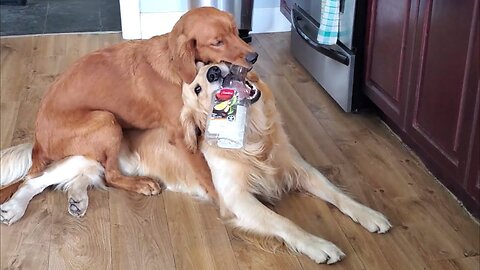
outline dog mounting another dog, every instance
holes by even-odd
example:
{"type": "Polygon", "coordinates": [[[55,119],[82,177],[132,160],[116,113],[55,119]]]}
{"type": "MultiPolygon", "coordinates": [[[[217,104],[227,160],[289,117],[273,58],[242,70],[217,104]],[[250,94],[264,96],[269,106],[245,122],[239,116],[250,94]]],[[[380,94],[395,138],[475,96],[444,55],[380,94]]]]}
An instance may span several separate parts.
{"type": "MultiPolygon", "coordinates": [[[[36,121],[32,158],[28,176],[33,177],[41,175],[50,163],[74,155],[81,155],[100,162],[105,169],[105,181],[107,185],[146,195],[158,194],[161,190],[157,182],[146,176],[138,177],[125,176],[118,170],[118,156],[123,135],[122,128],[148,129],[161,127],[165,128],[171,144],[175,145],[175,153],[197,169],[197,174],[192,177],[198,178],[208,193],[216,199],[209,169],[202,155],[198,153],[192,153],[185,147],[179,116],[179,109],[182,105],[181,92],[182,82],[192,82],[196,74],[195,61],[212,62],[229,62],[249,68],[255,63],[258,55],[251,47],[238,37],[238,32],[232,15],[211,7],[192,9],[182,16],[173,28],[171,33],[143,40],[125,42],[90,53],[77,61],[54,81],[41,102],[36,121]]],[[[2,199],[10,195],[1,194],[2,199]]],[[[9,189],[0,191],[6,193],[9,189]]]]}
{"type": "MultiPolygon", "coordinates": [[[[205,66],[199,65],[197,75],[191,83],[184,83],[182,95],[184,104],[181,110],[180,122],[186,139],[185,144],[191,149],[198,149],[204,156],[210,168],[214,186],[219,196],[219,203],[222,215],[230,218],[233,225],[245,230],[262,235],[275,237],[281,240],[291,249],[304,254],[318,263],[334,263],[342,259],[344,253],[332,243],[306,232],[291,221],[269,209],[260,202],[257,197],[273,202],[281,198],[283,194],[295,190],[309,193],[330,203],[371,232],[386,233],[391,227],[389,221],[380,213],[353,200],[335,186],[318,171],[304,160],[290,143],[281,123],[281,119],[276,107],[274,97],[268,86],[251,71],[247,77],[255,91],[261,91],[261,98],[250,106],[245,145],[241,150],[220,149],[205,142],[201,136],[197,140],[196,127],[204,132],[212,95],[221,85],[223,77],[230,71],[226,64],[211,64],[205,66]]],[[[127,131],[123,139],[119,157],[120,170],[128,176],[146,176],[161,180],[168,190],[185,193],[198,197],[209,199],[201,183],[191,176],[193,169],[174,153],[175,146],[169,143],[168,128],[162,127],[144,131],[127,131]]],[[[72,156],[51,165],[43,175],[27,180],[10,200],[1,206],[1,221],[6,224],[12,224],[23,216],[29,201],[48,185],[59,185],[68,191],[76,199],[88,202],[87,185],[101,185],[101,179],[104,169],[98,161],[82,156],[72,156]]],[[[18,166],[24,170],[28,169],[32,145],[21,145],[2,153],[2,168],[18,166]],[[9,164],[3,163],[6,156],[10,156],[9,164]]],[[[72,215],[84,215],[86,207],[78,212],[74,209],[68,209],[72,215]]]]}

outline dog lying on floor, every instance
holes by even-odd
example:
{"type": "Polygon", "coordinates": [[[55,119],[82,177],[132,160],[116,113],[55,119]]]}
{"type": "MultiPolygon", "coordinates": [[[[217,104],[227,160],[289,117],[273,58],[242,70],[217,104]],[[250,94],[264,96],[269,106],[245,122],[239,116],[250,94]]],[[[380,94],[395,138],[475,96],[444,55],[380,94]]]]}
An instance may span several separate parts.
{"type": "MultiPolygon", "coordinates": [[[[345,254],[332,243],[308,233],[286,218],[279,215],[261,203],[257,197],[273,202],[289,191],[296,190],[307,192],[330,203],[371,232],[386,233],[392,226],[384,215],[353,200],[330,182],[323,175],[304,160],[290,143],[281,123],[272,92],[254,73],[250,72],[247,78],[252,85],[254,91],[261,91],[261,98],[250,106],[244,149],[236,150],[222,149],[208,144],[200,136],[197,141],[196,127],[204,133],[209,108],[213,93],[221,86],[222,79],[229,71],[225,64],[214,64],[199,67],[198,75],[191,84],[184,84],[182,96],[184,103],[181,113],[181,120],[186,136],[186,143],[193,149],[199,149],[204,155],[212,172],[213,182],[219,195],[221,214],[232,218],[232,225],[257,234],[279,238],[291,249],[306,255],[317,263],[334,263],[342,259],[345,254]]],[[[169,190],[186,193],[204,198],[209,198],[198,182],[193,182],[189,176],[190,170],[176,157],[169,152],[171,147],[163,129],[129,132],[124,140],[120,157],[120,166],[126,175],[144,175],[161,180],[169,190]]],[[[8,202],[0,206],[2,223],[11,224],[19,219],[24,213],[29,201],[46,187],[45,183],[59,185],[72,192],[78,193],[81,199],[88,199],[86,187],[92,184],[100,186],[103,168],[98,162],[80,156],[73,156],[52,165],[39,179],[29,179],[8,202]]],[[[24,158],[28,158],[28,146],[23,148],[24,158]]]]}

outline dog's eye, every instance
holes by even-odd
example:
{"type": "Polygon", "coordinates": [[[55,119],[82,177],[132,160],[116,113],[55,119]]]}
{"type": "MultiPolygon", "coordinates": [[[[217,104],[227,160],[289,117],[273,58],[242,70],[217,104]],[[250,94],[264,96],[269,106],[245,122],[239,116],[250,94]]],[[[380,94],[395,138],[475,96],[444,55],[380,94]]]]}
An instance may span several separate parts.
{"type": "Polygon", "coordinates": [[[222,42],[224,41],[218,40],[211,44],[212,46],[217,47],[221,46],[225,43],[222,42]]]}
{"type": "Polygon", "coordinates": [[[199,85],[197,85],[194,89],[195,94],[198,95],[199,95],[199,94],[202,90],[201,86],[199,85]]]}

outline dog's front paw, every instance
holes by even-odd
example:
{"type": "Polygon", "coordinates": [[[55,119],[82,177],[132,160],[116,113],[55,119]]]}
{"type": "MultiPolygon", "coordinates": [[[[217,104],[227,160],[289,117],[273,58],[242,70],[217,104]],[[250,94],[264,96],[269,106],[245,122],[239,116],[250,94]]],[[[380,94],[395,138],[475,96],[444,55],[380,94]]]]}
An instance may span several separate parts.
{"type": "Polygon", "coordinates": [[[15,200],[9,200],[0,206],[0,222],[7,225],[10,225],[14,223],[20,219],[24,214],[26,210],[26,206],[16,202],[15,200]]]}
{"type": "Polygon", "coordinates": [[[392,226],[388,220],[383,214],[379,212],[364,206],[362,206],[360,210],[356,212],[356,215],[352,217],[355,221],[359,223],[370,232],[375,233],[385,233],[390,230],[392,226]]]}
{"type": "Polygon", "coordinates": [[[313,237],[306,243],[297,249],[298,251],[306,255],[317,263],[323,263],[332,264],[337,262],[341,260],[345,255],[337,246],[330,242],[317,237],[313,237]]]}

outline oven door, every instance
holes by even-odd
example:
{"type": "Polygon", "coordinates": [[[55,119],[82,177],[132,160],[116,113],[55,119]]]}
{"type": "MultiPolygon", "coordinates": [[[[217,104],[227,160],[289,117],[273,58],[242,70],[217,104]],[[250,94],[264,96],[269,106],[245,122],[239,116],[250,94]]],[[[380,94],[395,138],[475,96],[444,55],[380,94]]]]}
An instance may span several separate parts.
{"type": "MultiPolygon", "coordinates": [[[[340,12],[339,33],[338,40],[349,49],[353,49],[353,35],[355,15],[357,0],[340,0],[340,12]]],[[[300,8],[316,20],[318,21],[321,16],[321,12],[322,0],[289,0],[292,4],[289,6],[293,6],[293,4],[297,4],[300,8]]]]}
{"type": "Polygon", "coordinates": [[[294,3],[291,15],[292,26],[291,41],[291,48],[294,56],[341,107],[345,111],[350,112],[352,108],[353,79],[355,62],[355,54],[340,42],[330,46],[319,44],[316,39],[318,33],[319,27],[318,23],[300,7],[294,3]]]}

